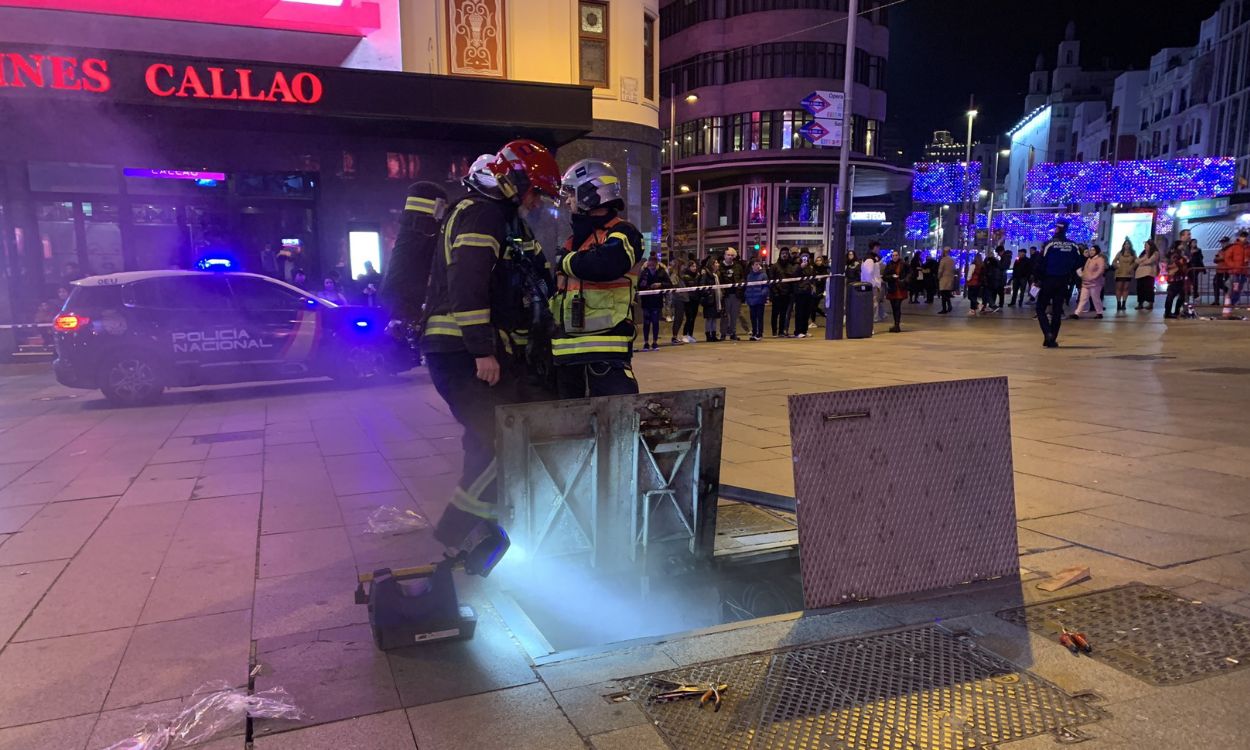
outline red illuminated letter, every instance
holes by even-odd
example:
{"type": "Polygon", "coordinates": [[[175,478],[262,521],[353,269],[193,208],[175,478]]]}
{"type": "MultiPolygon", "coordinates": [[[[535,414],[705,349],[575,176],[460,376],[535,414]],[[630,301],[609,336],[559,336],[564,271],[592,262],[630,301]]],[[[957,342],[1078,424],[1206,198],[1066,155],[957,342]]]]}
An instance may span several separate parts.
{"type": "Polygon", "coordinates": [[[46,85],[41,64],[44,56],[37,54],[31,54],[29,62],[24,56],[13,52],[9,56],[15,71],[12,87],[24,87],[23,76],[33,87],[42,88],[46,85]]]}
{"type": "Polygon", "coordinates": [[[294,95],[301,102],[305,104],[314,104],[321,99],[323,92],[322,82],[316,75],[306,72],[299,72],[291,80],[294,95]]]}
{"type": "Polygon", "coordinates": [[[185,69],[181,85],[178,90],[176,96],[180,97],[184,97],[188,96],[188,89],[193,90],[191,96],[195,98],[209,98],[198,75],[193,67],[189,65],[185,69]]]}
{"type": "Polygon", "coordinates": [[[282,71],[277,71],[274,76],[267,98],[270,101],[279,101],[285,103],[296,103],[287,80],[282,71]]]}
{"type": "Polygon", "coordinates": [[[172,78],[174,71],[171,65],[158,63],[148,67],[145,76],[145,81],[150,92],[158,96],[165,97],[172,96],[176,90],[171,86],[167,88],[162,88],[159,83],[157,77],[158,73],[164,74],[167,77],[172,78]]]}
{"type": "Polygon", "coordinates": [[[52,89],[79,90],[83,88],[83,82],[77,79],[77,59],[68,57],[52,56],[50,60],[52,71],[52,89]]]}
{"type": "Polygon", "coordinates": [[[111,82],[107,74],[108,66],[107,61],[97,58],[88,58],[82,61],[81,69],[83,90],[90,92],[99,93],[107,92],[111,87],[111,82]]]}
{"type": "Polygon", "coordinates": [[[249,69],[235,69],[239,79],[239,83],[240,89],[239,98],[243,100],[258,101],[264,101],[266,96],[262,93],[258,95],[251,93],[251,75],[252,71],[249,69]]]}
{"type": "Polygon", "coordinates": [[[224,69],[217,67],[208,67],[211,78],[211,94],[213,99],[237,99],[239,95],[237,90],[231,89],[228,93],[224,89],[222,77],[224,69]]]}

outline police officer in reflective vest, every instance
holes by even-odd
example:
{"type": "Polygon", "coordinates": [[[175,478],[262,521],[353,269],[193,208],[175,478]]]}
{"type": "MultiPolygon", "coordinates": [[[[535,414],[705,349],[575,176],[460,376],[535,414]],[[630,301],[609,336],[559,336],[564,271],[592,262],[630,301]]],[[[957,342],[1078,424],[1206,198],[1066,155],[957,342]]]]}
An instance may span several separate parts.
{"type": "Polygon", "coordinates": [[[587,159],[573,164],[563,175],[561,195],[572,216],[573,237],[567,240],[556,265],[556,294],[551,303],[557,329],[551,343],[560,398],[575,398],[638,393],[639,389],[631,365],[635,328],[631,310],[637,284],[642,238],[636,227],[618,217],[624,207],[619,179],[612,167],[605,162],[587,159]]]}
{"type": "Polygon", "coordinates": [[[503,146],[486,172],[476,169],[465,179],[470,193],[453,206],[443,224],[441,244],[435,254],[422,345],[431,381],[463,429],[463,472],[453,497],[436,526],[435,537],[453,555],[470,552],[484,537],[496,532],[495,406],[524,401],[523,374],[512,336],[525,334],[514,324],[525,313],[504,308],[510,300],[520,305],[515,290],[500,288],[499,269],[508,267],[509,253],[520,246],[542,258],[522,215],[541,206],[544,197],[559,197],[559,169],[549,150],[534,141],[518,140],[503,146]]]}

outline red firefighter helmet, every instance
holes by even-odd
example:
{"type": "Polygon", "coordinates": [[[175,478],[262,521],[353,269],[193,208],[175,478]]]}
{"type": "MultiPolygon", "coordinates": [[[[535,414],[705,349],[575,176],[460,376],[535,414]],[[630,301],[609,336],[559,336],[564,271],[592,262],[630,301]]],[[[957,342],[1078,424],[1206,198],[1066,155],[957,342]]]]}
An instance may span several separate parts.
{"type": "Polygon", "coordinates": [[[501,148],[490,168],[497,179],[500,189],[506,197],[519,201],[531,188],[553,199],[559,197],[560,181],[560,171],[555,159],[547,148],[533,140],[522,139],[509,142],[501,148]]]}

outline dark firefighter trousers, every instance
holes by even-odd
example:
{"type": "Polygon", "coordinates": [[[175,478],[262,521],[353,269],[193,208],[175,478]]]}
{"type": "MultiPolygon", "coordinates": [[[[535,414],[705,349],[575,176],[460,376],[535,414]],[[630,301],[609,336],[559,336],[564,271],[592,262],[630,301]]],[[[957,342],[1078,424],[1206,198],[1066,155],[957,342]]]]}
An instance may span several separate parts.
{"type": "Polygon", "coordinates": [[[495,451],[495,410],[497,406],[525,402],[522,378],[516,366],[501,359],[501,379],[493,388],[476,377],[476,360],[469,352],[426,353],[427,368],[434,387],[447,404],[453,416],[464,428],[462,443],[464,454],[462,474],[452,499],[452,504],[474,515],[485,518],[495,518],[497,498],[495,451]]]}
{"type": "Polygon", "coordinates": [[[639,388],[630,363],[626,361],[605,361],[563,365],[556,366],[558,391],[560,399],[567,399],[619,395],[631,395],[639,393],[639,388]]]}

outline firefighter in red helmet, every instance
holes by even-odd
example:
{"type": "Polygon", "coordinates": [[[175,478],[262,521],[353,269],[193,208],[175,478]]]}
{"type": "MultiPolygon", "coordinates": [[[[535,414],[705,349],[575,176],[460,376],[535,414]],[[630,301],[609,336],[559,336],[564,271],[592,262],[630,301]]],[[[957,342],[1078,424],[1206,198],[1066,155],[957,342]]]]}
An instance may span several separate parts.
{"type": "MultiPolygon", "coordinates": [[[[434,534],[453,556],[463,554],[474,560],[474,548],[507,541],[496,520],[495,406],[530,400],[525,390],[523,354],[527,341],[527,298],[514,282],[520,265],[525,265],[524,279],[534,270],[548,274],[543,256],[523,216],[559,195],[560,173],[554,157],[542,144],[529,140],[516,140],[505,145],[489,165],[489,175],[473,172],[465,178],[470,192],[450,209],[442,227],[441,243],[435,254],[422,345],[432,383],[463,429],[464,464],[460,480],[434,534]]],[[[480,558],[489,562],[475,567],[466,561],[467,572],[486,575],[502,553],[501,549],[480,558]]]]}

